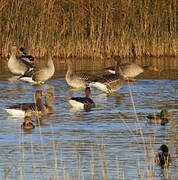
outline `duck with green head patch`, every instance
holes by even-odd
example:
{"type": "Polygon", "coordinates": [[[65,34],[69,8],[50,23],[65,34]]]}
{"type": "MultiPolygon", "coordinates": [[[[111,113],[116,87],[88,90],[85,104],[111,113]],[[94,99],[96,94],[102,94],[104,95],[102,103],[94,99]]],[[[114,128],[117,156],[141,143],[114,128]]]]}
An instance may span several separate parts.
{"type": "Polygon", "coordinates": [[[30,55],[27,55],[26,50],[25,48],[21,47],[18,51],[20,54],[21,55],[20,58],[27,61],[27,62],[32,63],[33,60],[34,62],[34,57],[30,55]]]}
{"type": "Polygon", "coordinates": [[[12,73],[16,75],[23,75],[28,72],[32,71],[32,70],[36,67],[22,58],[20,58],[16,56],[17,54],[18,49],[16,41],[15,43],[14,41],[11,47],[11,53],[10,57],[8,61],[8,67],[11,72],[12,73]]]}
{"type": "Polygon", "coordinates": [[[164,125],[168,123],[169,121],[167,118],[168,113],[166,109],[164,109],[158,114],[153,113],[155,114],[149,114],[147,117],[148,120],[149,118],[149,123],[159,124],[164,125]]]}

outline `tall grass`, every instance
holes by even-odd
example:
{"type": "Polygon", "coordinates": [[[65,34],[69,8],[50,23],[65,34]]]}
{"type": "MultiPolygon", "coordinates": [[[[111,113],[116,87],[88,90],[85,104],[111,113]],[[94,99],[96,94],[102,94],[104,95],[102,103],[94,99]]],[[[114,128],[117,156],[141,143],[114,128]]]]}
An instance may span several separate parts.
{"type": "Polygon", "coordinates": [[[0,0],[0,47],[2,56],[7,56],[9,51],[9,46],[12,41],[16,40],[20,46],[26,47],[30,53],[37,57],[41,57],[45,54],[47,46],[54,43],[58,46],[56,56],[73,57],[109,57],[118,54],[122,57],[143,56],[173,56],[177,55],[176,30],[176,1],[172,0],[166,0],[156,1],[144,0],[140,1],[132,0],[127,1],[125,0],[73,0],[40,0],[36,1],[26,0],[0,0]]]}

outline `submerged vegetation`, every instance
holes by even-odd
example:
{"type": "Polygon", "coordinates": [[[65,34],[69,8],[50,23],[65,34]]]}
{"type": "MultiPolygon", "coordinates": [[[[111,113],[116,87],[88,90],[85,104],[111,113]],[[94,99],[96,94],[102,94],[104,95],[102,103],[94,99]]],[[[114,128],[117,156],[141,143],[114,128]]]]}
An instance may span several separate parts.
{"type": "Polygon", "coordinates": [[[138,1],[134,0],[77,0],[50,0],[46,1],[40,0],[36,1],[26,0],[0,0],[0,39],[0,54],[3,56],[7,56],[9,51],[9,45],[15,40],[21,46],[28,48],[28,52],[37,57],[42,57],[45,53],[48,45],[52,44],[56,44],[57,46],[56,56],[73,57],[109,57],[115,55],[119,55],[122,57],[145,56],[176,56],[176,42],[176,0],[159,0],[155,1],[147,0],[138,1]]]}

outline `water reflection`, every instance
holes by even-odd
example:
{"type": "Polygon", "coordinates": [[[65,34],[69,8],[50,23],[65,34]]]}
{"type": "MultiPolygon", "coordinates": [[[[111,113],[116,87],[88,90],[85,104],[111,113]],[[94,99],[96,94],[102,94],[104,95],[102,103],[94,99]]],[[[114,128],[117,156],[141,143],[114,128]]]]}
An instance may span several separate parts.
{"type": "MultiPolygon", "coordinates": [[[[178,64],[177,59],[158,59],[152,58],[152,63],[159,66],[162,70],[159,74],[155,73],[146,72],[139,76],[137,83],[126,83],[119,91],[112,94],[104,93],[94,88],[91,90],[92,98],[97,105],[90,112],[80,111],[70,111],[70,104],[66,101],[72,96],[83,96],[85,91],[74,91],[69,87],[65,81],[66,65],[54,63],[57,65],[55,76],[49,81],[43,85],[38,86],[18,81],[11,83],[7,80],[10,76],[5,63],[1,61],[0,88],[1,92],[0,101],[1,106],[0,117],[1,122],[0,139],[1,144],[0,151],[0,158],[6,160],[0,161],[1,175],[1,179],[6,178],[17,178],[21,174],[27,179],[55,178],[53,177],[80,179],[78,178],[91,179],[104,179],[104,177],[127,179],[163,179],[167,178],[174,179],[178,176],[177,167],[178,166],[177,149],[178,109],[177,94],[178,80],[178,64]],[[32,102],[34,93],[39,89],[46,91],[51,91],[60,96],[52,102],[55,105],[56,113],[36,120],[34,123],[36,127],[30,132],[21,131],[20,127],[24,120],[23,118],[11,117],[2,109],[7,105],[24,102],[32,102]],[[174,160],[170,165],[167,172],[161,169],[155,165],[154,160],[156,149],[162,144],[167,144],[170,148],[170,152],[174,160]],[[159,112],[162,108],[166,108],[169,113],[168,117],[170,121],[164,126],[157,124],[149,124],[145,116],[150,113],[159,112]]],[[[104,68],[115,63],[107,60],[97,64],[95,60],[87,60],[80,63],[74,63],[74,69],[79,72],[87,72],[93,74],[102,74],[104,68]]],[[[148,59],[140,59],[137,63],[149,64],[148,59]]],[[[36,61],[37,65],[43,62],[36,61]]]]}

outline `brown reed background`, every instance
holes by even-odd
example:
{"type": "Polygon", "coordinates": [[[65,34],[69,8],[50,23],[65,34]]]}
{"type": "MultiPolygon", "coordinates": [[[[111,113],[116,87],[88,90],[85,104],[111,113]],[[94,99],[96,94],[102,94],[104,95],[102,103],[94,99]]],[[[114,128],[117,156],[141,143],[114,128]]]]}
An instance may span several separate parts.
{"type": "Polygon", "coordinates": [[[101,58],[110,57],[114,55],[119,55],[122,57],[145,56],[177,56],[176,27],[176,0],[88,0],[9,0],[0,0],[0,54],[3,56],[7,56],[9,52],[12,41],[17,41],[18,45],[27,48],[28,53],[38,57],[43,57],[49,45],[57,45],[56,56],[65,57],[97,57],[101,58]]]}

